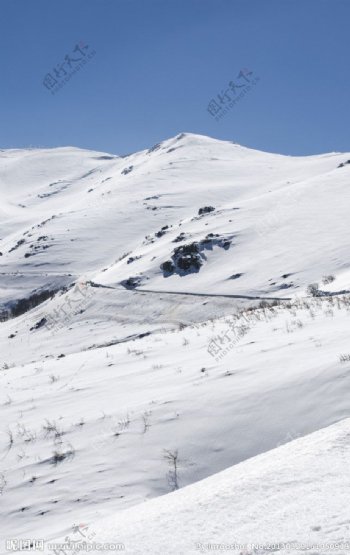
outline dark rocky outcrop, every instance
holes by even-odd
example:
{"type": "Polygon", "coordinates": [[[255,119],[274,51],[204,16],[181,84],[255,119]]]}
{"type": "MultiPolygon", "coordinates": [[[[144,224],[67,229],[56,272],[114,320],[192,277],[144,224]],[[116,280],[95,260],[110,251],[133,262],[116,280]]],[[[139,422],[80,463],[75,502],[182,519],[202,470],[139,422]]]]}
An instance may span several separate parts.
{"type": "Polygon", "coordinates": [[[163,272],[163,276],[167,277],[175,273],[182,276],[198,272],[206,259],[204,251],[207,250],[213,250],[214,245],[227,250],[231,244],[231,240],[220,236],[217,234],[210,233],[202,240],[179,246],[174,249],[170,260],[163,262],[160,267],[163,272]]]}
{"type": "Polygon", "coordinates": [[[215,207],[211,206],[204,206],[198,210],[198,215],[201,215],[209,213],[215,210],[215,207]]]}

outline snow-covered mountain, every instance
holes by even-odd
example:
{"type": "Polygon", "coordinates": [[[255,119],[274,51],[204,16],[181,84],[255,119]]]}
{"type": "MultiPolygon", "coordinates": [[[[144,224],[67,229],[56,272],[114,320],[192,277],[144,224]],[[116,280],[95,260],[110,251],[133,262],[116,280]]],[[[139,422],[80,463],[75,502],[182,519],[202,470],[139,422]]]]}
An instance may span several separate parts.
{"type": "MultiPolygon", "coordinates": [[[[290,157],[256,151],[231,143],[191,134],[181,134],[147,150],[123,157],[73,148],[0,151],[0,335],[1,369],[0,488],[2,538],[23,537],[51,539],[68,535],[82,522],[91,525],[105,517],[118,519],[120,510],[187,485],[349,416],[350,355],[348,345],[348,322],[350,307],[350,257],[346,225],[349,206],[350,153],[336,153],[305,157],[290,157]]],[[[248,462],[259,476],[261,457],[248,462]]],[[[169,548],[169,553],[191,553],[181,546],[169,548]]],[[[169,499],[186,499],[188,487],[169,499]]],[[[137,543],[129,553],[142,553],[137,543]]]]}

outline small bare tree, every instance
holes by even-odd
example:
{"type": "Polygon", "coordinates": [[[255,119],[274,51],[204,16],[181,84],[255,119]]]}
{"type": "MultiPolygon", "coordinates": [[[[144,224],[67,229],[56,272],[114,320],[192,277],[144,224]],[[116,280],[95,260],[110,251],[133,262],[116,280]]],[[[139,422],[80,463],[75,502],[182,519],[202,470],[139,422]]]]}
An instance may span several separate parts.
{"type": "Polygon", "coordinates": [[[167,475],[168,483],[172,490],[173,491],[179,489],[178,476],[179,459],[178,450],[173,451],[164,449],[164,458],[168,463],[171,468],[170,469],[167,475]]]}
{"type": "Polygon", "coordinates": [[[5,476],[2,472],[0,475],[0,495],[2,495],[6,486],[7,482],[6,481],[5,476]]]}
{"type": "Polygon", "coordinates": [[[8,442],[7,447],[9,451],[12,448],[14,441],[13,433],[10,428],[8,428],[7,433],[8,438],[8,442]]]}
{"type": "Polygon", "coordinates": [[[148,412],[144,412],[142,416],[143,428],[142,433],[145,434],[150,426],[149,419],[149,414],[148,412]]]}

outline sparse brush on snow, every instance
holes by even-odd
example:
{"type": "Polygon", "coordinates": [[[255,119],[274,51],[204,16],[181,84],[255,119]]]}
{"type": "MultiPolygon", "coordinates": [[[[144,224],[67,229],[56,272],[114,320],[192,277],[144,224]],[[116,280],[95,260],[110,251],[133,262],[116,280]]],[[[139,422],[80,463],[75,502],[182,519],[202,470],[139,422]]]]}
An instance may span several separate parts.
{"type": "Polygon", "coordinates": [[[46,420],[45,424],[42,427],[46,438],[52,436],[56,439],[58,439],[62,437],[63,434],[64,436],[64,431],[60,429],[56,423],[57,422],[46,420]]]}

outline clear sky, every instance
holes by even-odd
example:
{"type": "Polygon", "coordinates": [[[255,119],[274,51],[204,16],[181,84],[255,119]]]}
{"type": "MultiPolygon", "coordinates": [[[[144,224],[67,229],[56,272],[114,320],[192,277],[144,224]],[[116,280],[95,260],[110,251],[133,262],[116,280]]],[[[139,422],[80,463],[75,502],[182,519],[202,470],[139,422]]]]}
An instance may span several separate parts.
{"type": "Polygon", "coordinates": [[[350,34],[350,0],[0,0],[1,84],[0,127],[0,148],[75,146],[120,154],[139,150],[184,131],[230,140],[254,148],[287,154],[313,154],[332,151],[350,151],[349,68],[350,34]],[[222,111],[228,102],[225,92],[233,98],[239,89],[231,88],[245,81],[237,76],[243,67],[253,72],[248,78],[259,77],[259,81],[218,121],[207,111],[208,103],[214,98],[222,111]],[[68,75],[84,58],[87,62],[53,95],[53,79],[61,84],[65,71],[68,75]],[[51,73],[51,81],[45,86],[42,80],[51,73]]]}

